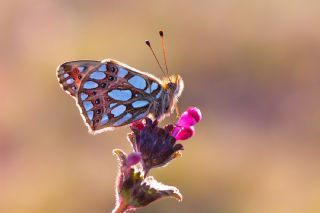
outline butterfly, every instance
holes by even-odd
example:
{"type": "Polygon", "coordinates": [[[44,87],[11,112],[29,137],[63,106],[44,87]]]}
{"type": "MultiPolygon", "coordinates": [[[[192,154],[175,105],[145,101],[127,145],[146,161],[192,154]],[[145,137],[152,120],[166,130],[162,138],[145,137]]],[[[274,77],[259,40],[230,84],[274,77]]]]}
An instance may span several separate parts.
{"type": "Polygon", "coordinates": [[[64,63],[57,68],[57,75],[59,83],[63,90],[74,98],[84,121],[88,128],[90,133],[95,134],[114,129],[116,127],[124,126],[147,116],[159,120],[159,121],[172,113],[183,90],[184,86],[182,78],[178,75],[173,75],[166,77],[162,80],[148,73],[140,71],[116,60],[110,59],[106,59],[101,61],[85,60],[72,61],[64,63]]]}

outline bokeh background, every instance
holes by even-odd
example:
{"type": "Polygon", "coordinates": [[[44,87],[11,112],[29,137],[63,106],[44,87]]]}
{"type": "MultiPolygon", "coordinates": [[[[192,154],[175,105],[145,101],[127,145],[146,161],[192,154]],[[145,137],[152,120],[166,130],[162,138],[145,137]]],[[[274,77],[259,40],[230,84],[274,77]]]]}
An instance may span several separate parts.
{"type": "Polygon", "coordinates": [[[153,170],[152,174],[163,183],[177,186],[184,196],[184,201],[179,203],[172,199],[161,200],[137,212],[232,213],[320,213],[320,100],[319,96],[320,86],[320,1],[291,0],[195,1],[190,0],[162,1],[54,0],[3,0],[0,4],[0,92],[0,213],[7,213],[101,213],[110,212],[114,205],[114,182],[117,171],[117,162],[112,153],[112,148],[120,148],[130,152],[130,146],[126,139],[127,127],[95,136],[89,135],[73,100],[60,89],[56,77],[56,67],[64,61],[79,59],[95,59],[114,58],[139,69],[161,77],[160,72],[150,52],[144,44],[144,39],[150,39],[159,57],[161,52],[158,30],[165,29],[170,73],[179,73],[184,79],[186,87],[181,99],[180,109],[185,110],[189,106],[197,106],[203,111],[203,121],[196,127],[196,135],[186,142],[183,157],[174,161],[167,167],[153,170]]]}

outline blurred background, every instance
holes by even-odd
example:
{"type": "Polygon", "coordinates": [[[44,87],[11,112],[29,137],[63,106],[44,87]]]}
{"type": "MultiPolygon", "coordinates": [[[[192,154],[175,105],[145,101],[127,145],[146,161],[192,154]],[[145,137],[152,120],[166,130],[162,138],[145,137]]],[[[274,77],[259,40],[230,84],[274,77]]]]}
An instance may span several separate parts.
{"type": "Polygon", "coordinates": [[[117,171],[117,162],[112,153],[112,148],[120,148],[130,153],[130,146],[126,139],[127,127],[95,136],[88,133],[73,99],[60,88],[56,78],[56,67],[67,60],[113,58],[157,76],[162,76],[150,52],[144,44],[144,39],[150,39],[156,52],[161,56],[159,29],[165,30],[169,69],[171,73],[179,73],[184,79],[186,87],[181,98],[180,110],[185,110],[189,106],[197,106],[202,110],[203,120],[196,128],[196,135],[190,140],[184,142],[185,150],[182,158],[175,160],[167,167],[153,170],[151,174],[163,183],[177,186],[184,196],[183,202],[179,203],[172,199],[162,200],[136,212],[231,213],[320,213],[320,133],[319,129],[320,121],[320,71],[320,1],[284,0],[259,1],[255,0],[205,1],[177,0],[151,1],[65,0],[5,0],[0,3],[0,92],[0,213],[101,213],[110,212],[114,206],[114,183],[117,171]]]}

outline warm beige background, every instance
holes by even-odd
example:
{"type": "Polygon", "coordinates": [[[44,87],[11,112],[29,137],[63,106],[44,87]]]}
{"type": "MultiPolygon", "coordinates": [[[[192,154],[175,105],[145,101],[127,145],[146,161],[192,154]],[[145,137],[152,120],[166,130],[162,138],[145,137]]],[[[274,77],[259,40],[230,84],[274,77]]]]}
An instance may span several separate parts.
{"type": "Polygon", "coordinates": [[[56,67],[65,60],[115,58],[132,66],[159,76],[160,72],[151,54],[144,44],[145,38],[152,41],[156,51],[160,53],[160,41],[156,31],[161,28],[165,30],[167,37],[169,65],[170,72],[182,74],[186,87],[179,106],[182,110],[193,104],[201,108],[204,116],[202,123],[197,126],[195,137],[185,143],[184,156],[167,167],[151,172],[161,182],[178,186],[184,196],[182,204],[172,200],[163,200],[139,211],[158,213],[168,212],[199,213],[312,213],[320,212],[320,130],[320,100],[319,96],[320,82],[320,2],[310,0],[232,1],[169,1],[134,1],[18,0],[5,0],[0,3],[0,87],[1,91],[0,120],[0,213],[109,213],[114,205],[114,182],[117,164],[110,151],[114,148],[121,148],[129,152],[130,147],[126,139],[127,128],[96,136],[89,136],[73,100],[60,89],[55,76],[56,67]]]}

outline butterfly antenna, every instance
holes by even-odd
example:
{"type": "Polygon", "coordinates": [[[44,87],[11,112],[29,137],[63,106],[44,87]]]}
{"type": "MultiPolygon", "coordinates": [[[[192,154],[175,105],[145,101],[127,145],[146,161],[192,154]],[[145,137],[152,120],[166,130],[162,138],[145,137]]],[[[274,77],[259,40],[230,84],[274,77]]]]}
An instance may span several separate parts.
{"type": "Polygon", "coordinates": [[[160,69],[164,75],[165,77],[166,74],[163,69],[162,66],[161,66],[159,61],[157,57],[154,52],[153,47],[152,49],[151,44],[149,40],[146,40],[145,42],[147,46],[148,46],[157,62],[158,66],[159,64],[160,69]]]}
{"type": "Polygon", "coordinates": [[[167,63],[166,57],[166,53],[164,39],[164,33],[161,29],[159,32],[159,34],[161,37],[162,48],[163,52],[162,50],[163,54],[163,58],[166,70],[167,75],[169,78],[169,73],[167,63]]]}

